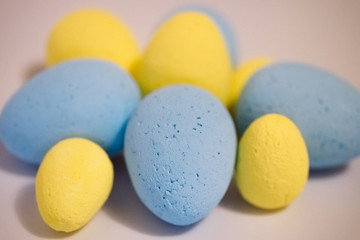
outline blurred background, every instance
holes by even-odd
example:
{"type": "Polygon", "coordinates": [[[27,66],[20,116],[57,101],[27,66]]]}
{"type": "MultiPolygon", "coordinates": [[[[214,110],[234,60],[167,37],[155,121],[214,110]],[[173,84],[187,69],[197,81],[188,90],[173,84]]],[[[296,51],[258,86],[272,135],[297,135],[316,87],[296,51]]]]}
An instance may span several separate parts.
{"type": "MultiPolygon", "coordinates": [[[[110,11],[124,21],[133,32],[141,46],[145,47],[154,29],[170,11],[179,6],[190,4],[203,4],[214,8],[225,16],[232,26],[237,37],[240,62],[256,56],[268,56],[276,60],[293,60],[311,63],[329,70],[348,80],[360,90],[360,83],[358,77],[360,73],[360,30],[359,26],[360,18],[360,0],[319,0],[315,1],[307,0],[297,1],[275,0],[264,1],[260,0],[203,0],[193,1],[189,0],[177,1],[164,0],[140,1],[105,0],[101,1],[91,0],[81,0],[73,1],[69,0],[57,1],[35,0],[30,1],[12,0],[0,0],[0,26],[1,34],[0,43],[1,53],[0,57],[1,87],[7,82],[25,78],[27,73],[35,68],[37,63],[41,65],[45,54],[45,45],[49,32],[55,23],[66,14],[76,9],[89,6],[98,7],[110,11]]],[[[14,86],[6,93],[2,93],[0,99],[1,105],[7,99],[18,86],[14,86]]]]}
{"type": "MultiPolygon", "coordinates": [[[[51,29],[58,20],[69,12],[85,7],[98,7],[109,11],[124,21],[132,31],[143,49],[151,37],[152,33],[168,13],[180,6],[191,4],[201,4],[215,9],[227,19],[237,36],[239,63],[260,56],[266,56],[278,61],[288,60],[306,62],[326,69],[342,77],[360,91],[360,0],[306,0],[298,1],[276,0],[222,0],[184,1],[166,0],[140,1],[104,0],[100,1],[70,0],[53,1],[39,0],[26,1],[22,0],[0,0],[0,111],[13,93],[31,76],[43,68],[47,37],[51,29]]],[[[266,212],[255,209],[243,202],[233,185],[222,202],[206,219],[194,226],[183,228],[173,227],[158,220],[145,209],[137,198],[126,173],[122,159],[116,160],[116,188],[102,211],[82,230],[70,235],[59,234],[49,229],[41,220],[36,208],[33,185],[36,169],[14,159],[0,143],[0,229],[2,233],[2,239],[31,239],[54,238],[85,239],[155,239],[159,238],[210,239],[228,238],[245,239],[257,238],[264,239],[357,239],[360,235],[360,231],[357,226],[360,221],[360,208],[358,204],[360,199],[360,160],[355,161],[345,168],[324,173],[312,173],[305,191],[295,203],[283,211],[273,212],[266,212]]]]}

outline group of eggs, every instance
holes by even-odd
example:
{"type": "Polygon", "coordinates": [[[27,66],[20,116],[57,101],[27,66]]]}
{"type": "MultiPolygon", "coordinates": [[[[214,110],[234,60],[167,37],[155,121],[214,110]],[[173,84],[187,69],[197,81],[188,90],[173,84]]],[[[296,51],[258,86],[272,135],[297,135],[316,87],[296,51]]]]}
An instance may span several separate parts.
{"type": "Polygon", "coordinates": [[[141,54],[134,38],[125,25],[109,13],[94,9],[81,10],[68,15],[55,26],[48,39],[47,64],[51,67],[32,78],[9,100],[0,117],[0,137],[7,149],[21,160],[40,165],[36,178],[36,199],[41,216],[48,225],[55,230],[69,232],[83,227],[102,206],[110,194],[113,181],[113,168],[110,157],[124,150],[125,161],[134,188],[141,201],[157,216],[167,222],[177,225],[188,225],[199,221],[218,205],[227,190],[234,173],[238,188],[245,199],[255,206],[265,209],[284,208],[300,194],[307,180],[309,169],[326,169],[344,165],[360,153],[360,94],[338,77],[312,66],[296,63],[273,63],[266,59],[256,59],[236,68],[236,45],[231,30],[222,17],[210,9],[195,7],[182,9],[173,13],[155,33],[145,51],[141,54]],[[235,124],[227,108],[234,115],[235,124]]]}

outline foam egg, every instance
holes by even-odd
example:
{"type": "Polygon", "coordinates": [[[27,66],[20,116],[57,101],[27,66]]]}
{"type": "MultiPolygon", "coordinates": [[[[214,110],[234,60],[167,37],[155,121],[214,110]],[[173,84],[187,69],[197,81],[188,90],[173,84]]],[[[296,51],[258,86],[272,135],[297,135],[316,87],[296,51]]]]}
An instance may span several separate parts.
{"type": "Polygon", "coordinates": [[[276,114],[269,114],[259,118],[252,123],[245,132],[239,143],[239,151],[235,173],[237,185],[243,197],[250,203],[260,208],[269,209],[275,209],[284,207],[291,203],[302,191],[307,180],[309,168],[309,161],[306,146],[301,134],[293,122],[284,116],[276,114]]]}
{"type": "Polygon", "coordinates": [[[235,68],[238,62],[238,57],[237,53],[238,51],[237,40],[235,34],[227,20],[224,16],[220,14],[216,11],[215,10],[204,5],[191,4],[189,5],[180,7],[178,10],[177,8],[172,14],[168,15],[171,16],[177,13],[184,12],[198,12],[206,15],[212,19],[217,26],[221,33],[225,41],[228,52],[230,56],[231,63],[233,68],[235,68]]]}
{"type": "Polygon", "coordinates": [[[46,60],[48,65],[53,65],[63,61],[78,58],[99,58],[114,62],[125,69],[131,71],[134,64],[140,56],[139,48],[133,35],[123,22],[106,11],[95,9],[83,9],[71,13],[59,21],[52,30],[48,38],[46,60]]]}
{"type": "Polygon", "coordinates": [[[5,147],[18,158],[30,163],[39,164],[48,150],[59,141],[67,138],[76,137],[86,138],[95,142],[112,155],[122,150],[126,123],[140,100],[140,95],[137,85],[128,74],[113,63],[100,60],[89,59],[85,60],[74,60],[65,62],[48,69],[35,76],[18,90],[7,103],[0,117],[0,137],[5,147]]]}
{"type": "Polygon", "coordinates": [[[124,153],[127,167],[133,185],[141,201],[157,216],[167,222],[176,225],[187,225],[197,222],[206,216],[210,211],[216,207],[226,192],[232,176],[236,152],[236,131],[232,120],[226,109],[213,95],[202,89],[187,85],[173,85],[155,91],[142,100],[129,122],[126,132],[124,153]]]}
{"type": "Polygon", "coordinates": [[[101,207],[109,196],[113,182],[113,166],[108,156],[99,146],[92,142],[85,139],[75,138],[64,140],[56,144],[46,155],[39,168],[36,178],[36,199],[39,211],[43,219],[53,230],[69,232],[77,230],[84,226],[96,213],[101,207]]]}
{"type": "Polygon", "coordinates": [[[272,61],[271,59],[264,57],[258,57],[260,58],[255,58],[247,61],[239,65],[236,69],[233,74],[233,80],[229,98],[229,108],[232,113],[234,114],[237,101],[244,87],[253,74],[257,71],[265,66],[269,65],[272,61]]]}
{"type": "Polygon", "coordinates": [[[200,87],[209,91],[225,104],[227,103],[231,82],[231,70],[232,68],[229,49],[231,49],[226,38],[221,32],[222,27],[212,15],[202,11],[190,10],[176,13],[167,20],[163,25],[158,28],[134,71],[134,75],[144,95],[162,87],[173,84],[188,84],[200,87]]]}
{"type": "Polygon", "coordinates": [[[244,89],[238,101],[235,115],[238,130],[241,135],[252,121],[261,116],[268,113],[278,113],[286,116],[294,122],[301,132],[305,140],[309,154],[311,169],[326,169],[344,165],[360,153],[360,93],[337,76],[315,67],[309,65],[297,63],[278,63],[263,68],[255,73],[244,89]]]}

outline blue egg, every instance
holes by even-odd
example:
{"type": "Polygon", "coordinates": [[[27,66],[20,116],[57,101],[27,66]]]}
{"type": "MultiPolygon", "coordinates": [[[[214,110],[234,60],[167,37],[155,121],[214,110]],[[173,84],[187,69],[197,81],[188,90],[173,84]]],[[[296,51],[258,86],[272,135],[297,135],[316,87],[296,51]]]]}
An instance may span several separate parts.
{"type": "Polygon", "coordinates": [[[127,73],[112,63],[100,60],[89,59],[85,60],[74,60],[65,62],[48,69],[29,80],[23,87],[19,89],[6,105],[0,117],[0,137],[7,149],[17,157],[29,163],[40,164],[47,151],[56,143],[66,138],[75,137],[86,138],[97,143],[111,155],[117,153],[122,150],[125,129],[128,119],[136,107],[140,99],[140,95],[137,85],[127,73]]]}
{"type": "Polygon", "coordinates": [[[360,153],[360,93],[340,78],[323,70],[308,65],[296,63],[281,63],[268,66],[255,73],[243,90],[236,107],[236,120],[238,131],[241,135],[252,121],[265,114],[272,113],[278,113],[289,117],[298,127],[305,139],[309,155],[311,169],[325,169],[344,165],[360,153]]]}
{"type": "Polygon", "coordinates": [[[236,152],[236,132],[234,124],[229,114],[223,105],[211,94],[199,88],[185,85],[173,85],[158,90],[150,94],[141,102],[129,122],[125,136],[125,147],[124,151],[127,168],[134,187],[142,202],[157,216],[167,222],[176,225],[187,225],[197,222],[206,216],[212,209],[216,207],[226,192],[232,176],[236,152]]]}
{"type": "Polygon", "coordinates": [[[231,26],[228,22],[223,16],[213,9],[206,6],[198,5],[186,5],[188,6],[183,6],[173,11],[168,15],[167,15],[165,19],[167,19],[173,15],[180,12],[190,12],[194,11],[197,12],[202,13],[210,17],[217,26],[223,37],[230,57],[232,66],[235,68],[237,66],[238,62],[238,56],[237,39],[231,26]]]}

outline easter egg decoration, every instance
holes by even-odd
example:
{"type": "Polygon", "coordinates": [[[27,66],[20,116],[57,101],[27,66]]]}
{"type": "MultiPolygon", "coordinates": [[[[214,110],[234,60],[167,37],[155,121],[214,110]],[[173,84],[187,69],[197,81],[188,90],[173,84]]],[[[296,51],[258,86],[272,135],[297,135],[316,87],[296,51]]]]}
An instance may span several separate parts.
{"type": "Polygon", "coordinates": [[[109,195],[112,188],[113,180],[113,167],[111,161],[103,149],[96,144],[86,139],[74,138],[61,141],[51,148],[40,165],[36,178],[36,199],[39,211],[43,219],[53,230],[69,232],[77,230],[85,225],[92,218],[105,202],[109,195]]]}
{"type": "Polygon", "coordinates": [[[6,105],[0,117],[0,137],[5,147],[12,153],[20,159],[33,164],[39,164],[48,150],[55,144],[64,139],[74,137],[82,137],[93,141],[101,146],[109,155],[114,155],[123,149],[123,140],[126,126],[128,119],[136,107],[140,99],[140,94],[137,86],[130,75],[114,64],[103,60],[87,59],[69,61],[59,64],[40,73],[32,78],[15,93],[6,105]]]}
{"type": "Polygon", "coordinates": [[[218,205],[227,190],[233,173],[236,151],[236,131],[232,120],[227,110],[213,95],[202,89],[187,85],[175,85],[158,89],[144,98],[131,118],[126,131],[124,155],[127,167],[133,185],[137,194],[146,207],[157,216],[167,222],[176,225],[188,225],[199,221],[218,205]]]}
{"type": "Polygon", "coordinates": [[[232,65],[228,46],[225,38],[219,26],[213,18],[208,14],[201,11],[190,10],[176,13],[169,18],[155,33],[152,39],[146,48],[142,57],[134,71],[135,78],[138,82],[143,95],[145,95],[159,88],[173,84],[187,84],[197,86],[209,91],[217,97],[223,104],[227,105],[231,84],[231,79],[232,65]]]}
{"type": "Polygon", "coordinates": [[[275,209],[284,207],[291,203],[302,191],[307,180],[309,169],[309,161],[306,146],[301,134],[293,122],[284,116],[277,114],[268,114],[257,119],[248,127],[240,141],[239,146],[239,151],[235,173],[237,185],[243,197],[250,203],[257,207],[265,209],[275,209]]]}
{"type": "Polygon", "coordinates": [[[95,9],[83,9],[71,13],[60,20],[53,28],[48,38],[46,61],[49,66],[71,59],[82,58],[98,58],[114,62],[126,70],[131,72],[134,65],[140,56],[139,48],[133,35],[124,23],[111,14],[103,10],[95,9]]]}
{"type": "Polygon", "coordinates": [[[360,93],[343,80],[335,75],[318,68],[309,65],[297,63],[277,63],[257,71],[246,85],[239,99],[237,104],[235,117],[239,134],[243,134],[252,121],[261,116],[270,113],[276,113],[281,114],[291,119],[302,133],[308,149],[311,169],[326,169],[340,166],[345,164],[360,154],[360,93]]]}

